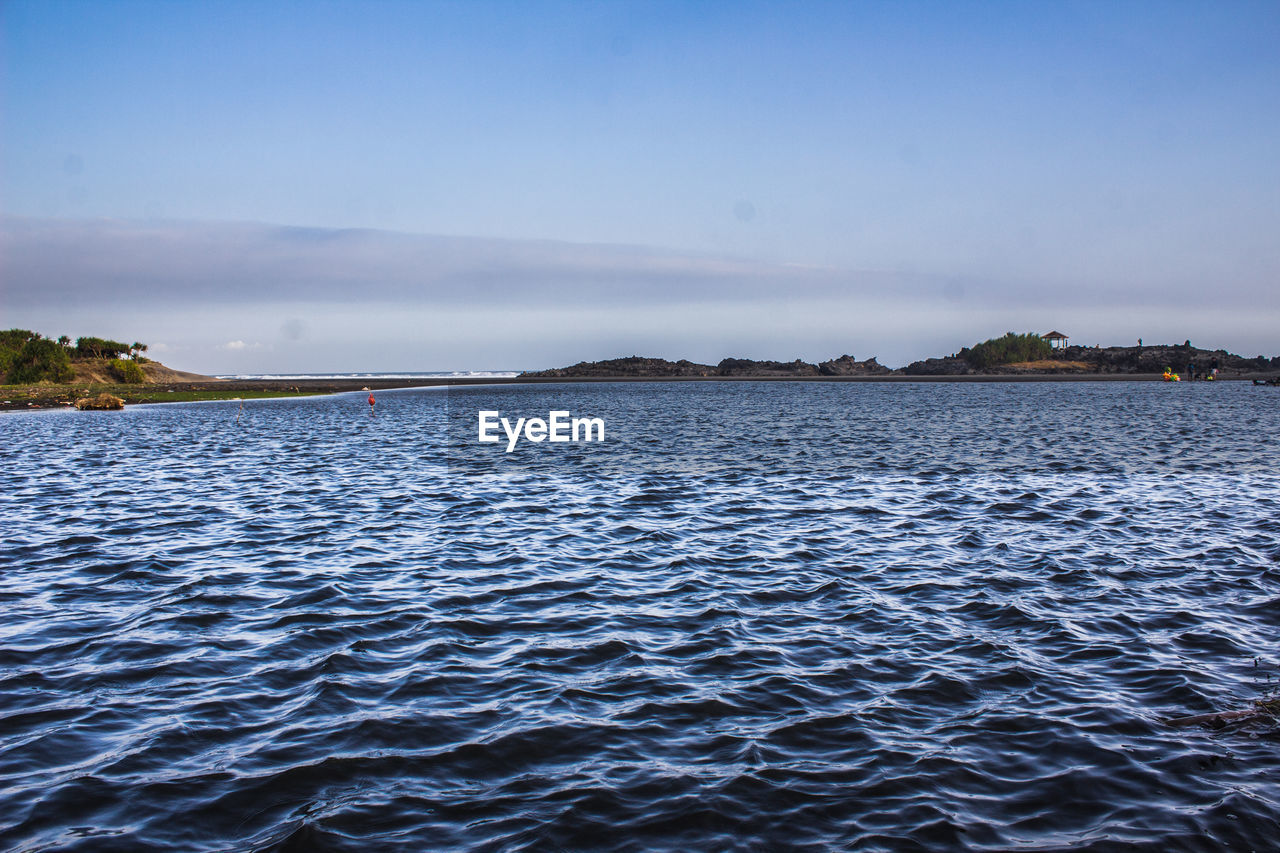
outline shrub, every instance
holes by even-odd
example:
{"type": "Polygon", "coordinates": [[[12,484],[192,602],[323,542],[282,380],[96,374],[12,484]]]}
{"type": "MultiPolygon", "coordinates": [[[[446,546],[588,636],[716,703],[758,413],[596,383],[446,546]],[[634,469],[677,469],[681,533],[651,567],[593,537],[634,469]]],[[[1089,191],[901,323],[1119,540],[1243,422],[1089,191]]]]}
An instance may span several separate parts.
{"type": "Polygon", "coordinates": [[[20,329],[0,330],[0,376],[6,376],[9,372],[27,341],[41,336],[31,331],[20,329]]]}
{"type": "Polygon", "coordinates": [[[36,383],[41,381],[68,382],[74,378],[66,348],[37,334],[31,333],[31,337],[24,342],[20,350],[9,359],[5,373],[5,381],[12,384],[36,383]]]}
{"type": "Polygon", "coordinates": [[[972,348],[963,348],[958,355],[975,368],[984,368],[998,365],[1049,358],[1052,354],[1052,349],[1049,343],[1035,333],[1016,334],[1008,331],[1003,337],[990,339],[976,345],[972,348]]]}
{"type": "Polygon", "coordinates": [[[131,360],[124,360],[116,358],[110,361],[107,366],[108,372],[118,381],[124,384],[143,384],[146,380],[145,374],[137,363],[131,360]]]}

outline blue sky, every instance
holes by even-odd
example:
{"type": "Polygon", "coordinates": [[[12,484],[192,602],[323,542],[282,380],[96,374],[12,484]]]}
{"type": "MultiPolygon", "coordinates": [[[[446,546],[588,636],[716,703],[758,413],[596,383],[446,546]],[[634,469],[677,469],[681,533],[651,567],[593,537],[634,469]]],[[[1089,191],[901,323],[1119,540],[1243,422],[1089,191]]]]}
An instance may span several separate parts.
{"type": "Polygon", "coordinates": [[[0,19],[0,204],[7,261],[0,254],[0,324],[148,339],[173,347],[169,360],[194,370],[515,368],[641,352],[678,357],[828,358],[846,351],[898,364],[1008,330],[1057,326],[1091,343],[1190,338],[1238,350],[1278,352],[1280,248],[1280,6],[1274,3],[145,3],[5,2],[0,19]],[[265,258],[262,241],[287,233],[275,226],[398,232],[341,244],[281,238],[265,258]],[[546,286],[560,270],[533,241],[556,241],[578,272],[576,291],[546,286]],[[321,256],[362,299],[304,286],[321,256]],[[104,286],[145,288],[147,311],[129,311],[102,299],[104,286]],[[210,242],[218,244],[226,292],[200,281],[210,242]],[[422,237],[388,273],[386,242],[422,237]],[[469,284],[496,267],[502,272],[468,300],[469,284]]]}

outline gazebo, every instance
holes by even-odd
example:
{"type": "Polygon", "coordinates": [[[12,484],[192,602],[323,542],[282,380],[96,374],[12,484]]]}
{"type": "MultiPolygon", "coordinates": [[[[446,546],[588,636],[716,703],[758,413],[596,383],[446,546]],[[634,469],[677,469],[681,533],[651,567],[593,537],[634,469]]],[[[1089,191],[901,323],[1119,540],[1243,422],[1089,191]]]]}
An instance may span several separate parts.
{"type": "Polygon", "coordinates": [[[1065,349],[1068,345],[1069,340],[1067,336],[1060,332],[1056,331],[1052,331],[1040,337],[1044,340],[1048,341],[1051,347],[1056,350],[1061,349],[1065,349]]]}

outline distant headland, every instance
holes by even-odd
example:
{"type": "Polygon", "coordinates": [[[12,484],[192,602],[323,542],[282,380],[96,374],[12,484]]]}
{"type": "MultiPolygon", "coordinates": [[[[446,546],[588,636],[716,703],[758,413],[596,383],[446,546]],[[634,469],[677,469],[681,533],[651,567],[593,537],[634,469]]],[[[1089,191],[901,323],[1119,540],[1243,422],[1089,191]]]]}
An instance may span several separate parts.
{"type": "Polygon", "coordinates": [[[302,396],[362,390],[451,385],[617,381],[776,380],[788,381],[995,381],[1160,379],[1166,370],[1182,379],[1248,379],[1275,384],[1280,373],[1280,357],[1243,357],[1221,349],[1195,348],[1192,343],[1102,347],[1071,346],[1061,333],[1008,333],[946,356],[924,359],[893,370],[872,357],[860,360],[848,355],[817,363],[726,358],[714,365],[682,360],[634,356],[521,373],[513,378],[387,378],[265,379],[231,380],[174,370],[146,357],[147,345],[93,337],[51,339],[29,330],[0,330],[0,410],[70,407],[85,408],[118,408],[126,404],[302,396]]]}
{"type": "Polygon", "coordinates": [[[865,376],[890,374],[891,370],[877,362],[875,358],[857,361],[846,355],[817,365],[797,359],[791,362],[761,361],[739,358],[727,358],[715,365],[700,364],[685,360],[671,361],[660,358],[633,356],[594,362],[583,362],[564,368],[525,372],[518,377],[522,379],[579,378],[659,378],[672,377],[701,378],[837,376],[865,376]]]}
{"type": "Polygon", "coordinates": [[[1263,376],[1280,372],[1280,357],[1245,357],[1220,349],[1210,350],[1192,346],[1189,340],[1183,343],[1108,347],[1069,345],[1066,336],[1057,332],[1016,334],[1011,332],[946,356],[927,358],[894,370],[881,364],[874,357],[859,361],[849,354],[815,364],[798,359],[786,362],[725,358],[716,365],[634,356],[521,373],[519,379],[664,378],[848,378],[1003,377],[1108,377],[1162,375],[1166,369],[1178,374],[1211,376],[1216,368],[1219,378],[1263,376]]]}

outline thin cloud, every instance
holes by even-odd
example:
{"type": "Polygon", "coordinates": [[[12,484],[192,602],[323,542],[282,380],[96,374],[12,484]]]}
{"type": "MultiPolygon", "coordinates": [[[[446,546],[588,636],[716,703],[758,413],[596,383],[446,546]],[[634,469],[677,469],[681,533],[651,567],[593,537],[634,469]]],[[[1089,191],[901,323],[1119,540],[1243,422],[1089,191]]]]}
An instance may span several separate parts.
{"type": "Polygon", "coordinates": [[[221,223],[180,223],[159,225],[108,220],[64,221],[11,218],[0,219],[0,253],[5,259],[4,278],[7,302],[22,307],[72,300],[89,303],[145,298],[149,303],[372,302],[420,302],[470,305],[491,301],[537,304],[560,300],[568,304],[646,304],[702,298],[730,299],[768,292],[781,284],[820,290],[842,289],[849,282],[830,271],[802,271],[746,261],[633,247],[408,234],[367,230],[321,229],[221,223]]]}

